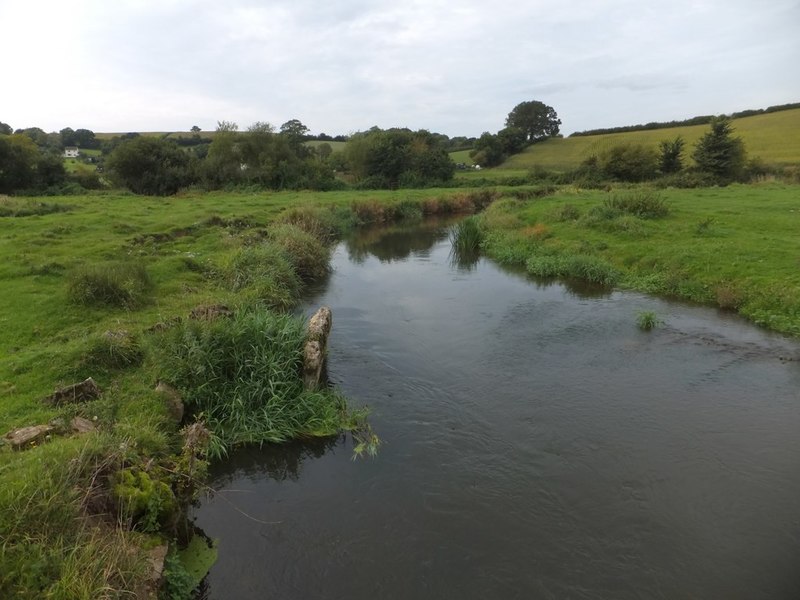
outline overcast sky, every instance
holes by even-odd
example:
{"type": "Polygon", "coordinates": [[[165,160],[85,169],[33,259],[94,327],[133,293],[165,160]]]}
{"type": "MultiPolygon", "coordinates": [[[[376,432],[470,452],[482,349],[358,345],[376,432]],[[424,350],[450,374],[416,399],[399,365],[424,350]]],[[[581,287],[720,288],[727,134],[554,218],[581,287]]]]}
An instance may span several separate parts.
{"type": "Polygon", "coordinates": [[[315,133],[344,134],[369,128],[397,126],[470,136],[502,128],[508,112],[520,101],[539,100],[555,108],[563,123],[561,132],[691,117],[800,101],[800,0],[512,0],[32,0],[0,0],[0,120],[16,128],[38,126],[50,131],[68,127],[107,131],[185,131],[194,125],[213,130],[218,120],[236,121],[242,128],[258,120],[277,125],[297,117],[315,133]]]}

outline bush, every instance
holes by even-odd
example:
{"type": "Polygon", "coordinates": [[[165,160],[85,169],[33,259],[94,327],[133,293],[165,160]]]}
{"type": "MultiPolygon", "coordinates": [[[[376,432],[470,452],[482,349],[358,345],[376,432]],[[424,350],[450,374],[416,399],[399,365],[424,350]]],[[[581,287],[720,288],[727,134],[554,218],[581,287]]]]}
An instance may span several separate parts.
{"type": "Polygon", "coordinates": [[[651,148],[638,144],[627,143],[612,147],[599,154],[597,158],[597,167],[605,177],[622,181],[639,182],[654,178],[657,172],[659,161],[657,153],[651,148]]]}
{"type": "Polygon", "coordinates": [[[173,142],[145,136],[141,136],[123,142],[114,150],[107,160],[107,167],[120,182],[136,194],[161,195],[170,195],[196,181],[192,158],[173,142]]]}
{"type": "Polygon", "coordinates": [[[144,266],[137,263],[115,262],[111,263],[88,265],[81,267],[71,274],[68,284],[68,296],[73,303],[89,306],[107,306],[134,309],[145,303],[148,293],[152,287],[152,282],[144,266]]]}

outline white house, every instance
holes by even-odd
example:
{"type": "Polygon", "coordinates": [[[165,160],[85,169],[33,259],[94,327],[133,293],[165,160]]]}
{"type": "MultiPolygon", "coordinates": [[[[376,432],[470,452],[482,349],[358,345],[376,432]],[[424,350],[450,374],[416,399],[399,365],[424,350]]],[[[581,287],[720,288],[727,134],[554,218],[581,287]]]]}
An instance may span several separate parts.
{"type": "Polygon", "coordinates": [[[64,150],[64,158],[76,158],[80,155],[79,148],[74,146],[67,146],[64,150]]]}

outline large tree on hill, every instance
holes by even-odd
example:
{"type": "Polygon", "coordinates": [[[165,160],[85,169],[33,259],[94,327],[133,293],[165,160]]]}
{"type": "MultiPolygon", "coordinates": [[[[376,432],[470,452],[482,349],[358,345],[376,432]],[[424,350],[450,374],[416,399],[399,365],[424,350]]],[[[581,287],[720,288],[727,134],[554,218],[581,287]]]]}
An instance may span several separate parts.
{"type": "Polygon", "coordinates": [[[524,132],[527,140],[531,143],[539,141],[558,134],[561,121],[553,108],[539,101],[532,100],[520,103],[510,112],[506,120],[506,126],[518,128],[524,132]]]}

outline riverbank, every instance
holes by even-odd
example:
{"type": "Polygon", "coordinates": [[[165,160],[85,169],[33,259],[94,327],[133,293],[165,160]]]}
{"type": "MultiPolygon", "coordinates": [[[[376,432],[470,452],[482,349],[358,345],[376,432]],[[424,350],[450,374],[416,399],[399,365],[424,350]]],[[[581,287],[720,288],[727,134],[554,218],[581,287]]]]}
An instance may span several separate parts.
{"type": "Polygon", "coordinates": [[[483,245],[486,254],[500,263],[521,266],[533,276],[571,278],[710,305],[737,312],[762,327],[800,337],[800,190],[799,186],[766,183],[687,190],[670,189],[657,191],[643,186],[598,191],[564,187],[549,197],[533,201],[504,199],[494,204],[480,218],[485,237],[483,245]]]}
{"type": "MultiPolygon", "coordinates": [[[[264,339],[265,331],[287,332],[285,369],[291,371],[303,336],[295,321],[274,317],[294,305],[306,283],[326,275],[328,242],[351,227],[440,214],[473,212],[495,202],[481,217],[485,252],[499,262],[524,266],[533,274],[594,278],[606,283],[735,309],[755,322],[789,334],[800,335],[800,296],[797,186],[763,185],[657,192],[668,213],[651,217],[624,211],[615,199],[652,194],[645,188],[616,189],[609,192],[532,187],[503,190],[406,190],[394,192],[189,194],[167,199],[114,194],[56,198],[2,198],[7,216],[0,218],[0,278],[5,293],[0,298],[0,433],[35,425],[49,426],[22,451],[0,446],[0,596],[27,598],[97,598],[146,588],[152,554],[175,529],[173,501],[184,502],[194,492],[183,485],[190,477],[202,485],[202,460],[207,449],[219,457],[237,443],[271,441],[356,427],[363,421],[336,396],[319,399],[324,424],[315,410],[279,433],[265,422],[243,419],[229,428],[241,413],[211,410],[219,405],[212,397],[199,397],[203,369],[215,368],[211,362],[193,362],[198,353],[163,352],[171,347],[187,349],[186,340],[215,341],[219,348],[240,348],[236,343],[264,339]],[[57,407],[41,401],[59,388],[82,381],[91,376],[102,392],[96,399],[57,407]],[[192,419],[191,410],[214,418],[209,446],[199,452],[180,432],[192,419]],[[225,315],[226,306],[243,335],[232,341],[219,337],[229,328],[189,316],[225,315]],[[177,417],[169,388],[156,389],[160,379],[179,388],[188,411],[177,417]],[[95,431],[79,435],[71,424],[78,416],[95,431]]],[[[174,581],[183,576],[174,553],[166,560],[174,581]]],[[[252,380],[262,384],[264,376],[253,373],[252,380]]],[[[225,384],[214,393],[227,397],[225,384]]],[[[300,393],[290,386],[287,398],[300,393]]]]}
{"type": "MultiPolygon", "coordinates": [[[[2,219],[0,278],[3,284],[0,377],[0,432],[36,426],[20,451],[9,438],[0,448],[0,596],[22,598],[93,598],[153,592],[151,559],[183,529],[181,509],[202,484],[205,456],[221,457],[236,444],[273,441],[363,427],[364,415],[331,391],[303,392],[299,363],[304,335],[300,321],[279,315],[293,306],[307,283],[326,276],[330,239],[358,224],[389,222],[399,218],[481,209],[495,197],[492,191],[428,190],[397,193],[188,194],[169,199],[117,194],[56,198],[2,198],[7,216],[2,219]],[[44,402],[54,391],[90,378],[85,394],[59,394],[52,403],[44,402]],[[183,429],[197,418],[211,429],[208,436],[183,429]],[[247,360],[254,346],[273,361],[267,365],[247,360]],[[270,410],[259,410],[258,403],[269,389],[270,410]],[[65,396],[81,396],[78,403],[61,403],[65,396]]],[[[172,592],[187,591],[186,572],[172,550],[165,561],[172,592]]]]}

